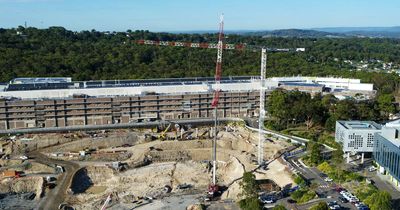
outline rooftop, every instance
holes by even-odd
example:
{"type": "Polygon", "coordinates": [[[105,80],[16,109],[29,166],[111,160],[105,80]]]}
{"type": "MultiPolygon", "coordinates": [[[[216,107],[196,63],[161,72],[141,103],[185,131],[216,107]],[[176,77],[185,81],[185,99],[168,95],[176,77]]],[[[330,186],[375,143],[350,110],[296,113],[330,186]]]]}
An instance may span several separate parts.
{"type": "Polygon", "coordinates": [[[382,126],[372,121],[338,121],[339,123],[348,129],[365,130],[380,130],[382,126]]]}
{"type": "Polygon", "coordinates": [[[315,83],[308,83],[292,82],[283,82],[280,84],[287,86],[296,86],[311,87],[323,87],[326,85],[315,83]]]}
{"type": "MultiPolygon", "coordinates": [[[[152,79],[130,80],[114,80],[82,81],[73,81],[67,77],[63,78],[16,78],[10,81],[6,88],[6,91],[20,91],[35,90],[66,89],[73,89],[100,88],[123,87],[157,86],[182,85],[191,85],[207,83],[215,83],[215,77],[204,77],[182,78],[172,78],[152,79]]],[[[250,82],[255,79],[260,79],[256,76],[234,76],[232,77],[222,77],[220,83],[237,83],[250,82]]]]}
{"type": "Polygon", "coordinates": [[[68,77],[51,77],[47,78],[16,78],[10,81],[10,84],[33,84],[50,83],[67,83],[72,81],[72,78],[68,77]]]}

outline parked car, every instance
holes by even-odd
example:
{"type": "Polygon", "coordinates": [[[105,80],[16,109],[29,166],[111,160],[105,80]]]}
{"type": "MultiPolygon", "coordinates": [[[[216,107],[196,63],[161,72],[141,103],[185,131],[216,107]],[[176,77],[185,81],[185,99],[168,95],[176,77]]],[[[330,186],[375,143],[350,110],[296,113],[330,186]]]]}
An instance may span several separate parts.
{"type": "Polygon", "coordinates": [[[294,187],[290,189],[289,188],[289,192],[293,192],[301,188],[298,186],[296,186],[294,187]]]}
{"type": "Polygon", "coordinates": [[[329,177],[324,173],[320,173],[320,175],[319,173],[320,177],[324,178],[329,177]]]}
{"type": "Polygon", "coordinates": [[[10,155],[8,154],[7,154],[3,156],[2,159],[6,159],[6,160],[10,159],[10,155]]]}
{"type": "Polygon", "coordinates": [[[327,204],[329,208],[330,209],[334,210],[341,209],[341,206],[337,204],[337,201],[330,201],[332,202],[327,202],[327,204]]]}
{"type": "Polygon", "coordinates": [[[341,196],[339,196],[339,200],[343,203],[347,203],[348,201],[345,197],[341,196]]]}
{"type": "Polygon", "coordinates": [[[356,203],[359,202],[358,198],[354,197],[352,197],[348,200],[352,203],[356,203]]]}
{"type": "Polygon", "coordinates": [[[184,183],[185,184],[181,184],[177,185],[176,189],[187,189],[192,187],[192,185],[184,183]]]}
{"type": "Polygon", "coordinates": [[[372,172],[376,170],[377,169],[373,166],[370,166],[368,169],[369,172],[372,172]]]}
{"type": "Polygon", "coordinates": [[[29,158],[27,156],[23,155],[19,157],[21,160],[27,160],[29,158]]]}
{"type": "Polygon", "coordinates": [[[276,202],[276,200],[274,196],[268,195],[270,196],[264,195],[262,196],[260,196],[259,199],[262,203],[266,204],[270,204],[276,202]]]}
{"type": "Polygon", "coordinates": [[[369,210],[369,207],[365,206],[366,205],[362,205],[356,208],[359,210],[369,210]]]}
{"type": "Polygon", "coordinates": [[[324,180],[327,182],[332,182],[334,180],[329,177],[326,177],[324,180]]]}
{"type": "Polygon", "coordinates": [[[326,203],[328,204],[326,205],[331,206],[336,205],[338,203],[335,201],[331,201],[326,203]]]}
{"type": "Polygon", "coordinates": [[[335,190],[336,192],[340,193],[347,190],[345,190],[345,189],[340,187],[336,187],[335,190]]]}
{"type": "Polygon", "coordinates": [[[337,204],[336,205],[330,206],[329,205],[329,209],[336,210],[342,209],[341,208],[341,206],[337,204]]]}

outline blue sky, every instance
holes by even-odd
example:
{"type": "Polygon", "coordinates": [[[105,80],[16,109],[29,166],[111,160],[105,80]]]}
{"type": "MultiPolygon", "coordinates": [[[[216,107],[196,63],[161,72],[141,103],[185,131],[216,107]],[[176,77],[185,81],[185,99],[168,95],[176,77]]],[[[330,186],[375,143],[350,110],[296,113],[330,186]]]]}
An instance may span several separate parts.
{"type": "Polygon", "coordinates": [[[17,27],[27,21],[28,25],[40,28],[45,28],[51,26],[61,26],[73,30],[89,30],[94,29],[102,31],[121,31],[143,29],[155,31],[216,30],[220,13],[225,13],[225,30],[258,30],[292,28],[303,28],[349,26],[400,26],[400,0],[109,0],[0,0],[0,27],[6,28],[17,27]]]}

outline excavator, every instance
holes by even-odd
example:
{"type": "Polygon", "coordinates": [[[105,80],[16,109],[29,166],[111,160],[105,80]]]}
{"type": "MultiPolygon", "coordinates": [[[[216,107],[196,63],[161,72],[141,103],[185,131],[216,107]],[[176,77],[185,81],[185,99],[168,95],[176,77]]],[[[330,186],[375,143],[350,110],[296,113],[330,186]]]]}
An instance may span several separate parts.
{"type": "Polygon", "coordinates": [[[172,124],[173,123],[169,123],[169,124],[164,131],[163,130],[159,136],[159,139],[164,140],[166,140],[166,132],[168,132],[172,124]]]}

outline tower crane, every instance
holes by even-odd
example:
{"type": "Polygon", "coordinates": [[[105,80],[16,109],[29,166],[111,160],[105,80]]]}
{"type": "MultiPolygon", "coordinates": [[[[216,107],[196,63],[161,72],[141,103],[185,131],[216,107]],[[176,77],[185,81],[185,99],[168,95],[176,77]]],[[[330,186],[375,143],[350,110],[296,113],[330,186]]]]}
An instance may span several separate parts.
{"type": "Polygon", "coordinates": [[[257,156],[259,165],[264,165],[263,153],[264,149],[263,144],[265,140],[263,132],[265,115],[266,114],[265,105],[265,93],[266,89],[265,85],[266,81],[266,74],[267,52],[304,52],[306,48],[271,48],[263,46],[258,46],[242,44],[227,44],[223,43],[224,39],[224,30],[223,32],[224,24],[223,15],[221,15],[219,27],[218,43],[198,43],[190,42],[168,41],[146,40],[137,40],[136,43],[139,44],[159,46],[187,47],[192,48],[196,48],[217,49],[217,55],[215,77],[215,83],[212,104],[211,104],[214,109],[214,125],[212,157],[212,166],[213,164],[212,173],[212,182],[209,187],[208,190],[209,195],[213,196],[218,190],[218,186],[216,180],[216,148],[218,117],[218,107],[220,91],[220,81],[222,73],[222,58],[223,50],[249,50],[256,51],[261,49],[261,61],[260,84],[260,104],[258,125],[259,133],[258,152],[257,156]]]}
{"type": "Polygon", "coordinates": [[[217,55],[215,75],[215,81],[214,96],[211,104],[214,109],[214,128],[213,143],[212,154],[213,160],[212,164],[213,166],[212,171],[213,169],[212,178],[212,183],[213,184],[209,185],[208,192],[210,197],[214,197],[217,192],[218,192],[218,188],[219,188],[216,182],[216,172],[217,164],[216,160],[217,134],[218,134],[217,130],[218,122],[217,124],[218,114],[218,108],[220,89],[220,82],[222,71],[222,65],[223,43],[224,35],[223,30],[224,26],[223,15],[221,15],[221,17],[219,25],[219,32],[217,48],[217,55]]]}

